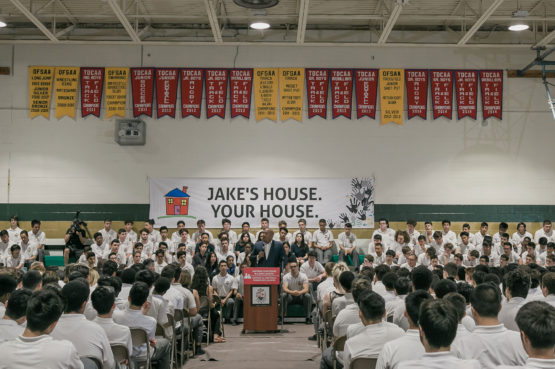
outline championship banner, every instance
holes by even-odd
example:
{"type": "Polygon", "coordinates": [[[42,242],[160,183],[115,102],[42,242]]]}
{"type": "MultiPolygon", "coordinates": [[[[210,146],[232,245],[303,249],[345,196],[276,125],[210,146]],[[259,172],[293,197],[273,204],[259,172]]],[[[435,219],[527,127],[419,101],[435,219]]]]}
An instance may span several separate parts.
{"type": "Polygon", "coordinates": [[[250,117],[251,101],[253,77],[253,70],[249,68],[250,69],[230,69],[230,96],[231,118],[242,116],[248,119],[250,117]]]}
{"type": "Polygon", "coordinates": [[[328,76],[328,69],[306,69],[307,98],[308,104],[308,119],[312,118],[316,116],[326,119],[327,117],[328,83],[329,85],[328,76]]]}
{"type": "Polygon", "coordinates": [[[280,68],[279,73],[280,101],[280,120],[283,122],[289,119],[293,119],[301,122],[302,120],[303,101],[304,83],[304,68],[280,68]]]}
{"type": "Polygon", "coordinates": [[[42,116],[48,119],[49,117],[51,94],[55,67],[31,66],[29,68],[29,101],[30,117],[31,119],[37,116],[42,116]]]}
{"type": "Polygon", "coordinates": [[[478,71],[469,71],[459,70],[455,72],[455,84],[457,108],[457,115],[459,120],[467,116],[475,120],[477,117],[477,98],[478,76],[478,71]]]}
{"type": "Polygon", "coordinates": [[[408,69],[405,72],[406,87],[407,93],[408,118],[409,120],[417,116],[425,120],[427,119],[427,108],[428,86],[428,70],[408,69]]]}
{"type": "Polygon", "coordinates": [[[341,116],[351,119],[352,101],[353,77],[353,71],[350,69],[331,69],[330,73],[332,97],[332,118],[334,119],[341,116]]]}
{"type": "Polygon", "coordinates": [[[431,70],[430,73],[432,96],[433,119],[437,119],[442,116],[452,120],[453,80],[453,74],[451,70],[431,70]]]}
{"type": "Polygon", "coordinates": [[[91,114],[100,117],[100,113],[105,70],[101,67],[83,67],[81,70],[81,113],[83,118],[91,114]]]}
{"type": "Polygon", "coordinates": [[[404,86],[404,82],[403,69],[380,69],[380,90],[381,112],[381,126],[391,122],[402,125],[403,121],[404,86]]]}
{"type": "Polygon", "coordinates": [[[79,78],[79,67],[56,67],[55,74],[55,80],[54,84],[56,104],[56,118],[58,119],[66,115],[71,118],[75,118],[75,114],[76,102],[79,78]]]}
{"type": "Polygon", "coordinates": [[[345,223],[351,223],[354,228],[374,228],[374,178],[363,178],[150,178],[150,218],[155,220],[157,226],[174,227],[178,220],[185,220],[186,227],[194,228],[198,220],[204,219],[207,228],[221,228],[221,221],[225,218],[231,219],[232,227],[240,227],[243,221],[248,221],[254,229],[259,226],[262,218],[269,218],[271,227],[277,227],[279,221],[284,219],[290,224],[296,224],[299,218],[306,218],[308,228],[318,228],[318,219],[326,219],[327,226],[332,229],[342,229],[345,223]]]}
{"type": "Polygon", "coordinates": [[[176,111],[176,104],[177,94],[178,78],[179,74],[178,69],[172,68],[156,68],[156,87],[157,117],[160,118],[167,115],[175,119],[176,111]]]}
{"type": "Polygon", "coordinates": [[[376,111],[377,92],[378,80],[378,69],[356,69],[355,72],[356,110],[357,108],[357,120],[365,116],[375,119],[376,111]]]}
{"type": "Polygon", "coordinates": [[[137,117],[143,114],[152,117],[153,110],[154,82],[154,68],[131,68],[132,91],[133,111],[133,116],[137,117]]]}
{"type": "Polygon", "coordinates": [[[495,117],[501,120],[502,118],[503,81],[503,70],[480,70],[480,79],[483,113],[483,119],[486,119],[490,117],[495,117]]]}
{"type": "Polygon", "coordinates": [[[225,112],[227,93],[227,84],[228,74],[226,69],[205,69],[206,96],[207,118],[217,116],[221,118],[225,118],[225,112]]]}
{"type": "Polygon", "coordinates": [[[200,118],[202,97],[203,81],[203,70],[199,68],[185,68],[181,70],[181,108],[182,118],[185,118],[191,115],[197,118],[200,118]]]}
{"type": "Polygon", "coordinates": [[[112,68],[108,67],[105,71],[106,75],[106,117],[107,119],[113,116],[125,117],[125,111],[127,96],[127,86],[128,82],[129,68],[112,68]]]}
{"type": "Polygon", "coordinates": [[[254,82],[255,117],[258,122],[263,119],[267,119],[277,121],[278,89],[278,68],[271,68],[267,69],[254,69],[254,82]]]}

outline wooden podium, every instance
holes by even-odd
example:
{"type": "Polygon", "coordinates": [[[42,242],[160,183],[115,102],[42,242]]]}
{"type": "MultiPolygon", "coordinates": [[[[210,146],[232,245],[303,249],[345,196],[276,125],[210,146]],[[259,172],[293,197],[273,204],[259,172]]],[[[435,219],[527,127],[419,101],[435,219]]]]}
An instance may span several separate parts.
{"type": "Polygon", "coordinates": [[[280,283],[280,268],[265,268],[267,267],[253,268],[248,267],[243,270],[244,278],[244,323],[243,332],[252,331],[256,332],[277,331],[278,313],[278,287],[280,283]]]}

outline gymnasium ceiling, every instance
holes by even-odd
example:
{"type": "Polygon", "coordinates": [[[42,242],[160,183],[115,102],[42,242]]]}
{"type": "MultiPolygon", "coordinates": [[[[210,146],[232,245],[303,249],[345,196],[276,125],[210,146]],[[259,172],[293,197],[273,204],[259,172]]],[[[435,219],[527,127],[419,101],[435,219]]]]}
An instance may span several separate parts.
{"type": "Polygon", "coordinates": [[[430,46],[487,47],[509,46],[528,47],[546,46],[555,42],[555,0],[281,0],[278,5],[261,11],[255,11],[237,6],[232,0],[0,0],[0,19],[7,23],[7,27],[0,29],[0,43],[141,43],[146,45],[159,44],[204,44],[238,45],[247,44],[275,45],[279,44],[302,45],[430,46]],[[515,19],[512,14],[517,10],[527,11],[527,15],[517,19],[530,25],[529,31],[511,32],[506,29],[515,19]],[[256,20],[263,20],[271,24],[270,30],[260,31],[249,29],[249,23],[256,20]]]}

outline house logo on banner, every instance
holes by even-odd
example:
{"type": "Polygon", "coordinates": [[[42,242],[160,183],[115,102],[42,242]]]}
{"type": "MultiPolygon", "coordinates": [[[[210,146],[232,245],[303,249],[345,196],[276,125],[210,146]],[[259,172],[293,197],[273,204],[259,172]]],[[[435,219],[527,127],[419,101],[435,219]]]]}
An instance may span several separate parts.
{"type": "Polygon", "coordinates": [[[276,178],[272,179],[244,178],[193,178],[150,178],[150,218],[155,219],[157,226],[175,226],[176,218],[195,220],[204,219],[208,228],[220,228],[222,218],[231,219],[233,227],[239,227],[243,221],[249,221],[254,228],[259,225],[262,218],[269,218],[271,227],[276,227],[279,220],[284,219],[294,224],[301,218],[305,218],[309,228],[317,228],[319,219],[325,219],[329,228],[341,228],[346,223],[351,223],[354,228],[374,228],[374,178],[276,178]]]}

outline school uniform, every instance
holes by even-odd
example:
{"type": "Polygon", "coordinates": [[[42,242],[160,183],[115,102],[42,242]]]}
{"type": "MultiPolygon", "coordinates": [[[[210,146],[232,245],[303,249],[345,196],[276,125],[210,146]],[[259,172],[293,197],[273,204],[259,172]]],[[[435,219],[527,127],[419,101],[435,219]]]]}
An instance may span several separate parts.
{"type": "Polygon", "coordinates": [[[415,360],[420,358],[425,353],[425,349],[420,341],[419,330],[417,329],[409,329],[404,336],[388,342],[384,345],[378,357],[376,369],[394,369],[398,368],[400,363],[407,360],[415,360]]]}
{"type": "Polygon", "coordinates": [[[518,332],[520,331],[515,321],[516,316],[518,312],[523,305],[528,302],[525,298],[519,297],[513,297],[507,302],[503,304],[498,316],[499,322],[503,324],[508,329],[518,332]]]}
{"type": "Polygon", "coordinates": [[[456,357],[450,352],[435,352],[423,354],[419,360],[401,362],[398,368],[401,369],[481,369],[480,363],[476,360],[462,360],[456,357]]]}
{"type": "Polygon", "coordinates": [[[450,351],[456,355],[455,350],[456,346],[457,348],[459,343],[460,342],[471,333],[462,323],[458,323],[457,330],[455,338],[452,343],[450,348],[451,350],[450,351]]]}
{"type": "Polygon", "coordinates": [[[534,237],[534,242],[537,244],[539,244],[539,239],[543,237],[547,238],[547,242],[555,242],[555,233],[552,228],[549,233],[546,233],[543,228],[541,228],[535,232],[534,237]]]}
{"type": "Polygon", "coordinates": [[[513,233],[512,238],[512,242],[514,245],[519,244],[523,241],[525,237],[529,237],[531,241],[532,239],[533,241],[533,237],[531,233],[527,231],[523,234],[521,234],[517,231],[513,233]]]}
{"type": "Polygon", "coordinates": [[[300,233],[302,233],[304,241],[308,246],[313,239],[312,233],[307,230],[303,233],[300,230],[296,230],[292,235],[291,237],[291,241],[294,243],[296,240],[296,235],[300,233]]]}
{"type": "Polygon", "coordinates": [[[103,249],[109,248],[110,246],[111,241],[117,238],[117,232],[112,229],[108,230],[107,232],[104,228],[98,231],[98,232],[102,234],[103,240],[103,249]]]}
{"type": "Polygon", "coordinates": [[[446,233],[443,231],[441,231],[442,235],[442,238],[444,242],[444,244],[447,243],[451,243],[454,247],[457,243],[457,235],[451,230],[450,230],[446,233]]]}
{"type": "Polygon", "coordinates": [[[22,230],[21,228],[17,227],[14,229],[11,228],[11,227],[7,229],[7,230],[9,237],[9,242],[10,246],[14,244],[20,244],[21,240],[20,234],[22,230]]]}
{"type": "MultiPolygon", "coordinates": [[[[381,242],[383,246],[383,250],[388,250],[389,246],[393,244],[395,236],[395,230],[388,228],[384,231],[382,232],[380,228],[378,228],[373,232],[371,240],[373,240],[375,235],[380,235],[382,238],[381,242]]],[[[371,242],[368,250],[373,252],[375,251],[373,242],[371,242]]]]}
{"type": "Polygon", "coordinates": [[[112,318],[105,318],[97,317],[92,321],[99,325],[105,332],[107,337],[110,344],[121,344],[127,347],[130,356],[132,352],[132,344],[131,335],[129,327],[115,323],[112,318]]]}
{"type": "Polygon", "coordinates": [[[200,238],[202,233],[207,233],[209,237],[209,243],[213,243],[214,239],[214,238],[211,232],[207,230],[206,230],[203,232],[198,231],[194,232],[191,238],[193,242],[197,243],[200,242],[200,238]]]}
{"type": "Polygon", "coordinates": [[[24,327],[20,325],[15,321],[10,319],[0,319],[0,343],[17,338],[19,336],[24,332],[24,327]]]}
{"type": "MultiPolygon", "coordinates": [[[[332,232],[328,228],[323,232],[319,229],[314,232],[313,236],[313,240],[314,245],[325,246],[325,247],[330,246],[334,239],[332,232]]],[[[317,254],[317,259],[322,265],[331,260],[332,255],[332,249],[330,248],[324,251],[320,249],[315,249],[317,254]]]]}
{"type": "Polygon", "coordinates": [[[523,366],[507,366],[503,365],[496,368],[499,369],[515,369],[519,368],[526,369],[551,369],[555,368],[555,359],[546,359],[532,358],[528,358],[523,366]]]}

